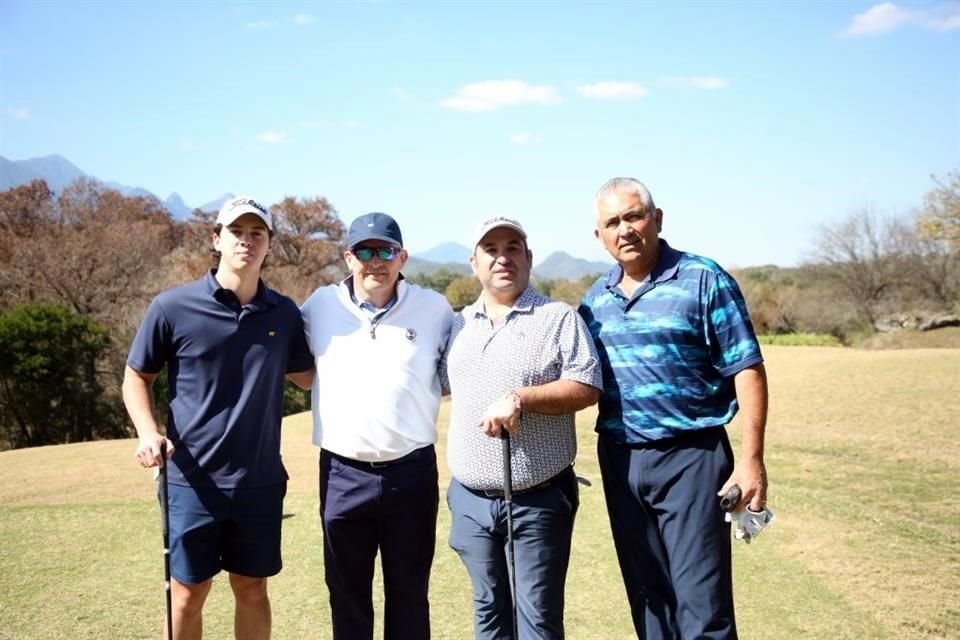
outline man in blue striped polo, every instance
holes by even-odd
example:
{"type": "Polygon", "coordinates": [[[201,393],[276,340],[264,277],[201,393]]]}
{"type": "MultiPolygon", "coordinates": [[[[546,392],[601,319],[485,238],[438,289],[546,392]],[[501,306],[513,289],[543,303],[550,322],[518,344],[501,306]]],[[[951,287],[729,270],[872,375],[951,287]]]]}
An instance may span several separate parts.
{"type": "Polygon", "coordinates": [[[733,604],[729,524],[724,521],[718,498],[735,484],[743,489],[738,509],[745,505],[759,511],[764,507],[767,485],[763,456],[767,403],[766,376],[760,349],[742,296],[734,279],[712,260],[674,249],[659,237],[664,216],[645,186],[633,178],[616,178],[605,183],[596,194],[596,236],[618,263],[588,290],[579,309],[590,330],[602,362],[603,386],[597,422],[598,452],[611,527],[637,635],[649,639],[733,639],[737,637],[733,604]],[[741,453],[736,466],[725,428],[739,410],[742,429],[741,453]]]}

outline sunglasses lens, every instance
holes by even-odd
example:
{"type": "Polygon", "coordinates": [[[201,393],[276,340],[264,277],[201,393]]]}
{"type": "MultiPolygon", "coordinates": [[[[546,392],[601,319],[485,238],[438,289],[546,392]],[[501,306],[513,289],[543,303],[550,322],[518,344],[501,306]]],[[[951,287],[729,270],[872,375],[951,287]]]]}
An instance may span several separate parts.
{"type": "Polygon", "coordinates": [[[392,261],[398,254],[398,250],[394,247],[370,248],[372,247],[358,247],[353,250],[354,255],[362,262],[366,262],[372,260],[374,256],[378,257],[381,261],[392,261]]]}

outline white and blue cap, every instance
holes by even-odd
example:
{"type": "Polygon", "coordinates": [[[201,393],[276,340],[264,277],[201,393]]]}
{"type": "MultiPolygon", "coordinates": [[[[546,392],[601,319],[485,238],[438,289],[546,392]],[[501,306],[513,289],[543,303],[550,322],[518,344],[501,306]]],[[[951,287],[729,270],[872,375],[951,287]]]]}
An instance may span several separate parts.
{"type": "Polygon", "coordinates": [[[403,247],[402,235],[398,224],[390,215],[380,212],[372,212],[357,217],[351,224],[348,232],[347,241],[348,248],[352,249],[360,243],[371,240],[378,240],[390,243],[400,247],[403,247]]]}
{"type": "Polygon", "coordinates": [[[527,236],[521,225],[517,220],[503,216],[495,216],[487,219],[480,223],[475,232],[473,238],[473,247],[475,248],[488,233],[493,230],[499,228],[508,228],[514,231],[526,242],[527,236]]]}
{"type": "Polygon", "coordinates": [[[241,216],[249,213],[255,215],[261,219],[269,230],[273,231],[272,217],[269,210],[252,197],[248,196],[240,196],[232,199],[224,203],[217,216],[216,223],[223,226],[227,226],[233,223],[241,216]]]}

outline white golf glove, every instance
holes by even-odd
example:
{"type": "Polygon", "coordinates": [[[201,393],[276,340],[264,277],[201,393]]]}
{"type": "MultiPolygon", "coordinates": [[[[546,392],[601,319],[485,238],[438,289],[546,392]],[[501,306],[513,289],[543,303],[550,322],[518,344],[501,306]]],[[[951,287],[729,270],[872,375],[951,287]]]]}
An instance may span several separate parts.
{"type": "Polygon", "coordinates": [[[769,509],[765,508],[761,511],[757,512],[746,507],[740,510],[725,513],[725,521],[734,524],[735,528],[735,539],[749,543],[755,537],[768,525],[773,522],[775,516],[769,509]]]}

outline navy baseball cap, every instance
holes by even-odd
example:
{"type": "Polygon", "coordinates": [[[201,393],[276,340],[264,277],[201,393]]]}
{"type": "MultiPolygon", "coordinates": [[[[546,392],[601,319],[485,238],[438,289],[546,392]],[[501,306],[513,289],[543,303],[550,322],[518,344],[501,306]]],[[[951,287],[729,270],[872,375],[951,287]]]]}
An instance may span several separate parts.
{"type": "Polygon", "coordinates": [[[384,213],[372,212],[358,217],[351,223],[348,233],[347,242],[348,248],[352,249],[360,243],[371,240],[378,240],[388,242],[403,247],[401,231],[396,221],[390,216],[384,213]]]}

